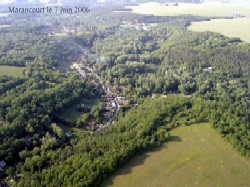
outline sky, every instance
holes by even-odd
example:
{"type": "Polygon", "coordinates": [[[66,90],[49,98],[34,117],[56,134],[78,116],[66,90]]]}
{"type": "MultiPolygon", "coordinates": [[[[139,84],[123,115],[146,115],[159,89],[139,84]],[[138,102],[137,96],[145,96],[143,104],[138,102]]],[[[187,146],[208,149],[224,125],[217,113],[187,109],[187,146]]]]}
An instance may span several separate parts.
{"type": "MultiPolygon", "coordinates": [[[[4,4],[9,3],[17,2],[20,0],[0,0],[0,4],[4,4]]],[[[41,0],[41,2],[46,3],[50,0],[41,0]]],[[[31,2],[33,1],[31,0],[27,0],[31,2]]]]}
{"type": "Polygon", "coordinates": [[[12,2],[14,1],[8,0],[1,0],[0,3],[1,4],[3,4],[12,2]]]}
{"type": "MultiPolygon", "coordinates": [[[[205,0],[205,2],[216,2],[225,1],[235,3],[245,3],[250,2],[250,0],[205,0]]],[[[0,0],[0,4],[3,4],[15,2],[16,1],[17,2],[20,0],[0,0]]],[[[46,3],[50,0],[41,0],[42,3],[46,3]]],[[[29,0],[27,1],[31,1],[33,0],[29,0]]]]}

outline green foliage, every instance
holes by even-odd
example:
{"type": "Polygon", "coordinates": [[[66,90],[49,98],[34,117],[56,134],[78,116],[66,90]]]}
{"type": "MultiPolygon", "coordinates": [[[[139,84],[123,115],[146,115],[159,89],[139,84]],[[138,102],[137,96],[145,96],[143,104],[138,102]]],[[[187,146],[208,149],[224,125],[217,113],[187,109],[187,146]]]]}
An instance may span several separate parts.
{"type": "MultiPolygon", "coordinates": [[[[115,14],[112,7],[107,9],[96,9],[88,15],[90,19],[84,19],[80,16],[72,20],[71,14],[59,18],[55,15],[52,20],[46,17],[40,18],[45,23],[50,22],[52,26],[45,26],[35,22],[21,23],[16,27],[1,28],[0,37],[2,38],[0,60],[0,64],[26,66],[24,73],[25,79],[10,77],[0,77],[0,160],[5,160],[11,167],[6,171],[9,176],[20,173],[24,174],[17,186],[95,186],[135,155],[160,145],[168,139],[170,130],[181,125],[189,125],[199,122],[210,122],[214,128],[240,152],[248,157],[250,153],[249,124],[250,101],[249,88],[249,77],[250,45],[234,39],[227,38],[215,33],[193,33],[186,30],[186,26],[192,21],[206,20],[191,16],[169,17],[140,16],[126,13],[115,14]],[[71,62],[77,60],[88,66],[94,66],[92,74],[107,81],[114,89],[117,95],[123,94],[134,104],[131,109],[121,109],[114,126],[91,133],[81,133],[71,138],[65,137],[64,130],[54,123],[57,119],[59,113],[73,105],[78,105],[80,100],[94,98],[100,96],[102,86],[91,79],[91,75],[85,78],[58,71],[53,67],[59,66],[65,62],[71,62]],[[76,33],[61,37],[48,36],[49,32],[59,31],[65,25],[78,28],[82,33],[76,33]],[[83,46],[91,48],[93,54],[85,55],[79,58],[83,46]],[[90,33],[92,24],[97,26],[94,31],[90,33]],[[160,97],[144,99],[154,94],[160,97]],[[135,25],[131,27],[124,27],[124,23],[135,25]],[[143,25],[147,25],[149,29],[143,29],[143,25]]],[[[101,123],[105,107],[105,103],[99,103],[83,112],[74,125],[78,127],[84,127],[88,122],[101,123]]]]}

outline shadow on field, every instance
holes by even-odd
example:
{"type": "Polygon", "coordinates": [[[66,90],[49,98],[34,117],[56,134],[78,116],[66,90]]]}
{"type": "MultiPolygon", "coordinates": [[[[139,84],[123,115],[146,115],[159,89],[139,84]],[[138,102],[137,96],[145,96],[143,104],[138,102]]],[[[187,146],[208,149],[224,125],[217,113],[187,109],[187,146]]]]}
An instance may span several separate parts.
{"type": "Polygon", "coordinates": [[[170,136],[168,141],[175,142],[181,142],[183,140],[178,136],[170,136]]]}
{"type": "Polygon", "coordinates": [[[167,142],[160,146],[152,149],[143,153],[137,155],[131,158],[131,159],[127,164],[123,166],[119,169],[113,174],[105,180],[104,181],[101,185],[101,187],[111,186],[114,184],[113,181],[116,178],[114,177],[125,175],[132,173],[132,169],[137,166],[143,165],[145,161],[150,155],[149,153],[157,152],[162,150],[163,149],[167,148],[168,142],[182,142],[182,141],[181,137],[177,136],[170,136],[167,142]]]}

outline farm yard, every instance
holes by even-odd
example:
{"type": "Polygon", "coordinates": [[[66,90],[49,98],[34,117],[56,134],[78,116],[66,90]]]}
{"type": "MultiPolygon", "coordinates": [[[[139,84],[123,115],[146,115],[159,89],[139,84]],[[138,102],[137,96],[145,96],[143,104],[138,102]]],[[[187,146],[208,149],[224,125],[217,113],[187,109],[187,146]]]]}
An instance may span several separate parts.
{"type": "Polygon", "coordinates": [[[216,17],[232,16],[236,14],[240,14],[244,16],[250,16],[250,7],[238,4],[224,3],[212,3],[194,4],[190,4],[180,3],[179,6],[165,6],[159,3],[143,3],[145,4],[141,4],[138,6],[129,6],[127,7],[132,9],[134,13],[143,14],[153,14],[157,16],[173,16],[187,14],[191,14],[201,16],[216,17]]]}
{"type": "Polygon", "coordinates": [[[166,186],[170,187],[175,186],[201,186],[205,187],[214,186],[248,186],[250,175],[250,165],[248,161],[237,152],[226,142],[219,136],[217,132],[206,123],[201,123],[190,126],[182,126],[171,131],[170,140],[163,146],[150,152],[140,155],[134,158],[124,167],[119,170],[102,185],[105,186],[135,186],[139,187],[166,186]]]}
{"type": "Polygon", "coordinates": [[[193,22],[188,28],[190,30],[196,32],[201,32],[208,31],[221,33],[223,35],[229,37],[237,37],[246,42],[250,42],[249,29],[250,31],[250,18],[238,18],[236,19],[213,19],[210,21],[197,22],[193,22]]]}
{"type": "Polygon", "coordinates": [[[0,76],[3,75],[22,77],[23,75],[22,73],[25,68],[26,67],[22,67],[10,66],[0,65],[0,76]]]}

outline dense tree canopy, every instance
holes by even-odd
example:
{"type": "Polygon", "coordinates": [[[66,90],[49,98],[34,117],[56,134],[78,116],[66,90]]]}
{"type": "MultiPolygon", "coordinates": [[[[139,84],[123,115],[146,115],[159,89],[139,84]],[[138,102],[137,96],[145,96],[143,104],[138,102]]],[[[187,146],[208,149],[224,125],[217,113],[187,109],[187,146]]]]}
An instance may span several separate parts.
{"type": "Polygon", "coordinates": [[[215,129],[243,155],[250,156],[250,45],[242,42],[237,38],[228,38],[216,33],[207,32],[197,33],[187,31],[186,27],[193,21],[207,20],[207,18],[188,16],[165,17],[148,15],[139,15],[128,13],[114,12],[118,7],[105,8],[96,8],[87,15],[37,15],[33,17],[29,15],[11,15],[14,19],[12,27],[0,28],[0,64],[20,66],[25,66],[24,78],[17,78],[0,75],[0,159],[8,162],[5,171],[0,173],[0,177],[10,179],[18,174],[22,174],[22,178],[11,185],[20,187],[51,186],[95,186],[135,155],[157,146],[167,141],[172,129],[182,125],[191,125],[198,122],[210,122],[215,129]],[[114,89],[114,96],[125,96],[131,103],[130,107],[122,107],[113,125],[95,132],[89,132],[83,128],[89,120],[101,123],[105,109],[101,96],[103,89],[107,85],[114,89]],[[91,108],[83,108],[84,113],[72,124],[60,124],[57,116],[63,109],[68,108],[85,98],[100,98],[99,103],[91,108]],[[74,61],[92,69],[85,69],[89,76],[80,76],[68,68],[74,61]],[[64,128],[84,132],[79,135],[68,137],[64,128]],[[106,85],[101,85],[97,80],[102,80],[106,85]]]}

